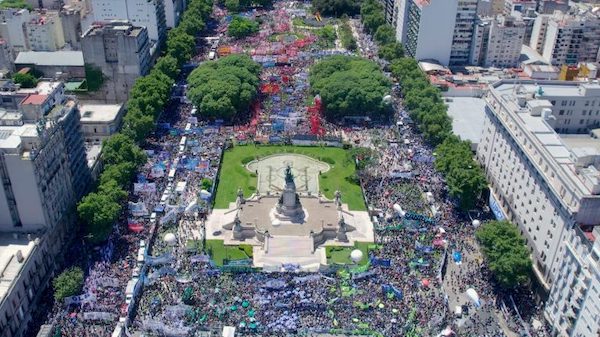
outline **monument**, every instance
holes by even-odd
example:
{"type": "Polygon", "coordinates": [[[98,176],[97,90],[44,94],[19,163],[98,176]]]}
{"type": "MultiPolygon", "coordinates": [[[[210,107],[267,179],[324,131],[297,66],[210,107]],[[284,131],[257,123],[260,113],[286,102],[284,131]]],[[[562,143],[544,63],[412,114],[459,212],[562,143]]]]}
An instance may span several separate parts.
{"type": "Polygon", "coordinates": [[[231,203],[228,209],[215,209],[208,219],[206,226],[207,239],[223,239],[225,245],[249,244],[253,246],[253,266],[278,271],[284,265],[294,264],[305,270],[316,270],[327,263],[324,245],[328,245],[353,247],[355,242],[373,242],[373,226],[367,211],[351,211],[342,201],[343,197],[340,191],[334,192],[334,200],[327,199],[318,192],[319,174],[329,170],[329,165],[306,156],[285,154],[271,156],[248,163],[246,167],[252,172],[259,172],[258,181],[259,190],[249,198],[245,198],[241,190],[238,191],[236,201],[231,203]],[[296,185],[300,180],[301,188],[296,185]]]}

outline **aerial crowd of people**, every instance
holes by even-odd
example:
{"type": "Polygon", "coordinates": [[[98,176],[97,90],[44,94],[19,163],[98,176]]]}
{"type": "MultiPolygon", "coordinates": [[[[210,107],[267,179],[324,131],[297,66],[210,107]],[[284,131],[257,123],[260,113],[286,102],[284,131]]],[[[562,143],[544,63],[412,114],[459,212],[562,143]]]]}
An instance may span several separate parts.
{"type": "MultiPolygon", "coordinates": [[[[247,52],[263,66],[258,102],[251,107],[251,117],[241,125],[227,126],[202,120],[201,113],[186,99],[173,99],[161,117],[156,130],[146,141],[143,148],[149,160],[140,170],[128,200],[129,206],[107,243],[101,247],[78,252],[90,259],[83,294],[56,304],[49,320],[65,336],[111,336],[120,317],[129,317],[128,331],[142,331],[147,336],[193,336],[202,331],[220,332],[224,326],[234,326],[242,335],[285,336],[292,334],[341,333],[386,336],[427,336],[460,334],[467,336],[503,336],[502,323],[517,331],[523,328],[512,321],[510,311],[497,300],[497,291],[474,242],[473,218],[456,213],[442,176],[434,169],[432,149],[424,143],[403,107],[397,84],[392,91],[395,114],[393,124],[342,126],[325,121],[319,114],[318,99],[309,98],[308,69],[320,56],[335,53],[350,53],[337,47],[325,52],[314,47],[318,38],[308,30],[299,31],[292,22],[295,17],[308,15],[306,5],[293,2],[276,2],[272,10],[243,13],[249,17],[260,17],[262,24],[258,35],[238,40],[227,37],[227,25],[231,18],[222,8],[215,11],[221,53],[247,52]],[[337,136],[354,147],[366,149],[357,160],[365,163],[358,175],[369,211],[373,216],[375,239],[364,264],[342,266],[331,265],[317,273],[264,273],[246,268],[224,270],[215,265],[202,245],[204,221],[210,212],[223,152],[235,143],[254,142],[283,142],[294,135],[337,136]],[[468,288],[478,292],[479,301],[469,301],[464,295],[468,288]],[[459,318],[450,303],[460,306],[463,313],[459,318]],[[275,34],[283,40],[269,40],[275,34]]],[[[358,43],[358,54],[376,59],[375,45],[355,19],[351,24],[358,43]]],[[[182,76],[176,87],[185,92],[186,81],[182,76]]]]}

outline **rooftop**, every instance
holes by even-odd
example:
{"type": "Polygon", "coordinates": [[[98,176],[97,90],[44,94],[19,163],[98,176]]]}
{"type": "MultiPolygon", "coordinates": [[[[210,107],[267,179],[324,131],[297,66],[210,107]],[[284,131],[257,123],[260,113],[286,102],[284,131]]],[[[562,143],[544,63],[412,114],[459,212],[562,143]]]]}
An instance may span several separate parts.
{"type": "Polygon", "coordinates": [[[470,140],[473,144],[477,144],[480,142],[485,114],[485,100],[481,98],[471,97],[454,97],[446,99],[446,103],[448,106],[448,113],[452,118],[452,124],[453,132],[465,140],[470,140]]]}
{"type": "Polygon", "coordinates": [[[79,108],[80,113],[81,117],[81,123],[113,122],[122,110],[122,104],[81,104],[79,108]]]}
{"type": "Polygon", "coordinates": [[[77,66],[84,67],[84,62],[83,53],[80,51],[57,51],[53,52],[37,51],[27,51],[25,52],[20,52],[15,60],[15,64],[18,65],[31,64],[39,66],[77,66]]]}
{"type": "Polygon", "coordinates": [[[44,103],[47,99],[49,95],[37,94],[32,94],[28,96],[20,103],[23,105],[40,105],[44,103]]]}
{"type": "Polygon", "coordinates": [[[36,244],[36,240],[30,240],[26,237],[28,236],[20,235],[16,237],[11,234],[0,234],[0,302],[2,302],[10,290],[14,283],[18,278],[19,274],[25,263],[33,251],[36,244]]]}

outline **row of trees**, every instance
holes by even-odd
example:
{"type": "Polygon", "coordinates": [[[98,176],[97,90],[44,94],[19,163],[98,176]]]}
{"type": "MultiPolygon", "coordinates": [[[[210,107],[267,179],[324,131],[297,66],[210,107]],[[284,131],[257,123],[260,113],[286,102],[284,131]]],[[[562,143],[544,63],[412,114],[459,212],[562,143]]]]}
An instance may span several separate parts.
{"type": "Polygon", "coordinates": [[[311,67],[310,71],[309,80],[312,93],[320,95],[325,108],[326,117],[332,120],[338,120],[346,116],[367,116],[377,119],[384,117],[392,112],[391,107],[382,98],[389,93],[391,84],[389,80],[383,73],[376,63],[359,57],[335,55],[325,58],[311,67]]]}
{"type": "Polygon", "coordinates": [[[102,158],[104,166],[96,191],[89,193],[78,203],[77,210],[80,218],[85,224],[85,233],[87,240],[94,244],[104,242],[112,231],[114,223],[118,220],[127,197],[127,192],[138,167],[147,161],[145,154],[138,145],[154,130],[156,121],[169,99],[170,91],[179,73],[181,65],[193,55],[195,44],[194,36],[201,32],[204,28],[212,7],[210,0],[192,0],[183,16],[179,26],[169,32],[165,55],[159,58],[156,64],[148,75],[137,80],[130,93],[122,132],[114,135],[104,142],[102,150],[102,158]]]}
{"type": "Polygon", "coordinates": [[[217,60],[204,63],[193,71],[188,77],[188,97],[198,108],[203,117],[210,119],[218,119],[231,120],[239,114],[247,112],[251,103],[257,95],[257,88],[260,82],[259,75],[262,67],[245,54],[235,54],[217,60]]]}
{"type": "MultiPolygon", "coordinates": [[[[414,59],[403,57],[403,47],[396,41],[393,29],[383,21],[383,7],[374,0],[364,0],[361,10],[361,14],[364,26],[373,36],[379,47],[379,57],[390,62],[393,76],[399,80],[404,97],[404,104],[411,116],[417,123],[426,140],[433,145],[437,145],[435,151],[436,157],[435,168],[444,174],[449,188],[449,193],[459,200],[459,207],[465,210],[471,209],[476,203],[487,184],[483,171],[478,163],[474,160],[470,141],[463,141],[452,133],[451,121],[438,89],[432,86],[414,59]]],[[[486,223],[476,231],[476,237],[482,248],[490,269],[494,274],[499,285],[505,288],[512,288],[527,284],[531,275],[531,262],[526,245],[516,226],[506,221],[491,221],[486,223]]]]}
{"type": "Polygon", "coordinates": [[[229,36],[237,38],[241,38],[255,34],[259,31],[259,23],[253,20],[239,16],[235,16],[230,23],[227,31],[229,36]]]}
{"type": "Polygon", "coordinates": [[[404,50],[401,44],[396,41],[395,32],[394,28],[385,22],[384,11],[383,6],[375,0],[367,0],[362,3],[361,10],[361,18],[363,25],[368,32],[373,35],[374,40],[377,42],[379,49],[378,56],[386,61],[391,62],[404,56],[404,50]]]}

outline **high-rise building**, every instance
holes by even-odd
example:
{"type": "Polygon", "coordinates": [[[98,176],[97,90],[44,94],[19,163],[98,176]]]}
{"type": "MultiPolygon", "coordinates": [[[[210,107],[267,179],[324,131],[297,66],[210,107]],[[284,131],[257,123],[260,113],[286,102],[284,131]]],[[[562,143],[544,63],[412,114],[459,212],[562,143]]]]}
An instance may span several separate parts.
{"type": "Polygon", "coordinates": [[[504,15],[511,15],[514,11],[524,13],[530,10],[535,11],[537,8],[537,0],[504,0],[504,15]]]}
{"type": "Polygon", "coordinates": [[[541,55],[543,52],[544,45],[546,32],[549,20],[552,18],[552,14],[539,14],[535,19],[534,24],[532,30],[532,34],[529,42],[529,46],[536,51],[541,55]]]}
{"type": "Polygon", "coordinates": [[[404,44],[406,53],[410,56],[418,60],[430,59],[438,62],[443,65],[449,65],[455,26],[456,16],[458,12],[458,0],[402,0],[399,7],[397,25],[397,38],[404,44]]]}
{"type": "Polygon", "coordinates": [[[510,16],[498,16],[494,18],[480,18],[475,28],[473,39],[470,62],[469,63],[473,65],[480,65],[486,67],[496,67],[505,68],[518,66],[522,43],[525,32],[525,24],[517,18],[510,16]]]}
{"type": "Polygon", "coordinates": [[[469,57],[470,53],[474,27],[477,15],[477,10],[478,0],[459,0],[456,12],[456,16],[451,48],[450,61],[449,60],[450,65],[467,65],[469,61],[469,57]]]}
{"type": "Polygon", "coordinates": [[[127,21],[119,20],[94,25],[82,36],[82,49],[85,63],[93,65],[101,69],[103,74],[112,81],[112,85],[108,86],[110,91],[105,93],[109,99],[120,100],[124,99],[137,78],[148,73],[150,66],[150,49],[147,28],[135,26],[127,21]]]}
{"type": "Polygon", "coordinates": [[[569,1],[565,0],[541,0],[538,4],[537,12],[541,14],[552,14],[556,11],[560,11],[566,14],[569,10],[569,1]]]}
{"type": "Polygon", "coordinates": [[[0,40],[0,70],[4,70],[13,71],[15,67],[13,55],[9,45],[5,40],[1,39],[0,40]]]}
{"type": "Polygon", "coordinates": [[[92,9],[95,20],[104,22],[114,20],[128,20],[133,24],[137,26],[145,27],[150,40],[161,42],[165,40],[166,36],[166,24],[164,0],[91,0],[92,9]]]}
{"type": "Polygon", "coordinates": [[[544,81],[504,80],[491,86],[486,97],[486,107],[482,138],[477,150],[478,159],[484,167],[490,186],[490,203],[519,228],[532,254],[534,274],[550,295],[545,310],[546,317],[558,335],[596,337],[600,326],[597,319],[600,315],[598,292],[600,279],[598,261],[598,241],[594,243],[600,223],[600,142],[598,138],[600,122],[600,85],[592,83],[544,81]]]}

